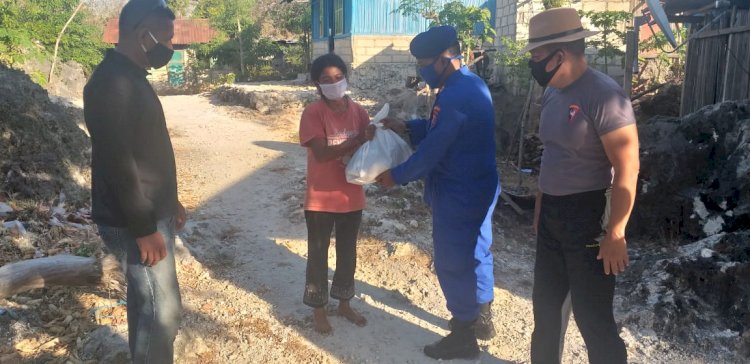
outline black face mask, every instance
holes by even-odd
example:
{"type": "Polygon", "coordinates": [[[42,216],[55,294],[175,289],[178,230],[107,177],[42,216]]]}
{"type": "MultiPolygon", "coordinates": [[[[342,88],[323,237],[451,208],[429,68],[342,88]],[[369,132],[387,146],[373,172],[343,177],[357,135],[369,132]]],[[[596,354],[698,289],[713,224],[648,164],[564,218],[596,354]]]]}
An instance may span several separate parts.
{"type": "Polygon", "coordinates": [[[531,74],[541,87],[546,87],[559,69],[561,64],[557,65],[552,71],[546,71],[547,64],[557,53],[561,51],[559,48],[550,54],[545,58],[539,61],[528,60],[528,65],[531,70],[531,74]]]}
{"type": "Polygon", "coordinates": [[[168,64],[174,54],[174,50],[167,47],[160,43],[153,35],[149,30],[149,34],[156,45],[149,50],[148,51],[142,43],[141,46],[147,57],[149,64],[152,68],[157,69],[163,67],[168,64]]]}

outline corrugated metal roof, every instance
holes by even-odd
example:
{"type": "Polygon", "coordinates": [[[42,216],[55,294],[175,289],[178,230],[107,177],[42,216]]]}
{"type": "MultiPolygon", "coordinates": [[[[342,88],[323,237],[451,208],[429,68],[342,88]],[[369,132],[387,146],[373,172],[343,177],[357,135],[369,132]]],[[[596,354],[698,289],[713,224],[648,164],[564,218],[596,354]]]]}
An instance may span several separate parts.
{"type": "MultiPolygon", "coordinates": [[[[404,16],[397,11],[402,0],[344,0],[344,34],[373,35],[415,35],[429,28],[429,21],[419,16],[404,16]]],[[[327,7],[323,19],[323,29],[330,27],[330,15],[332,0],[312,0],[313,22],[313,39],[320,39],[329,35],[327,29],[324,35],[320,35],[320,7],[321,1],[327,7]]],[[[465,5],[472,5],[488,9],[491,13],[490,23],[495,24],[496,0],[459,0],[465,5]]],[[[455,0],[434,0],[436,5],[441,7],[445,4],[455,0]]]]}
{"type": "MultiPolygon", "coordinates": [[[[398,12],[398,8],[402,0],[380,0],[376,1],[364,0],[353,0],[352,7],[351,34],[407,34],[411,35],[419,33],[428,29],[430,22],[420,17],[404,16],[398,12]]],[[[492,15],[491,21],[493,24],[496,10],[496,4],[495,0],[460,0],[465,5],[470,5],[487,8],[491,11],[492,15]]],[[[453,0],[436,0],[436,5],[441,6],[453,0]]]]}
{"type": "MultiPolygon", "coordinates": [[[[176,45],[187,45],[197,43],[207,43],[217,36],[218,32],[211,27],[207,19],[176,19],[174,22],[174,36],[172,43],[176,45]]],[[[115,18],[108,21],[105,27],[103,38],[104,42],[114,44],[118,43],[119,33],[119,20],[115,18]]]]}

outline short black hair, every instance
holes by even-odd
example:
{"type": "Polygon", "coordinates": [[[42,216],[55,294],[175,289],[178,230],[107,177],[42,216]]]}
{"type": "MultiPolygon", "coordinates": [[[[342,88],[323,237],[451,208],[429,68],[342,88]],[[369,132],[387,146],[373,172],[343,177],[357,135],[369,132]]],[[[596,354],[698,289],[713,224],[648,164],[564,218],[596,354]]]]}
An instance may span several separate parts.
{"type": "Polygon", "coordinates": [[[446,49],[446,52],[452,56],[454,57],[457,56],[461,55],[461,46],[459,42],[457,42],[453,44],[453,45],[446,49]]]}
{"type": "Polygon", "coordinates": [[[310,72],[312,81],[318,82],[323,71],[325,69],[329,67],[335,67],[340,69],[344,76],[348,78],[348,69],[345,63],[342,58],[334,53],[329,53],[319,57],[313,61],[310,72]]]}
{"type": "Polygon", "coordinates": [[[160,20],[169,20],[174,21],[176,17],[172,10],[167,7],[164,0],[130,0],[123,8],[120,14],[119,21],[119,31],[121,35],[126,35],[136,30],[143,21],[150,17],[154,17],[160,20]]]}

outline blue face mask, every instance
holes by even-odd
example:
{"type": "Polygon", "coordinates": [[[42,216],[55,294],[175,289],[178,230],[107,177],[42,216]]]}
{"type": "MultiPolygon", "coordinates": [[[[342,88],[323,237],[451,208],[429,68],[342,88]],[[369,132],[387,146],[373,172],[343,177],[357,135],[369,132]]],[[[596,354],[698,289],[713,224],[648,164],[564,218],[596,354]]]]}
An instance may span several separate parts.
{"type": "MultiPolygon", "coordinates": [[[[441,79],[443,75],[448,68],[445,68],[442,73],[438,74],[434,66],[437,61],[437,57],[436,60],[430,64],[419,68],[418,72],[419,72],[421,78],[433,89],[438,88],[442,80],[441,79]]],[[[461,59],[461,56],[446,58],[450,61],[457,59],[461,59]]]]}

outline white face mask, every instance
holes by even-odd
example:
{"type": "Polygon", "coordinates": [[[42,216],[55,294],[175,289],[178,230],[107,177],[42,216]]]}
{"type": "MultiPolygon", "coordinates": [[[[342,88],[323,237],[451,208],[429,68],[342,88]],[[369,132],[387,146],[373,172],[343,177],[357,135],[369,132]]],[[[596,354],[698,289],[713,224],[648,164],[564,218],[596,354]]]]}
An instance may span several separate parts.
{"type": "Polygon", "coordinates": [[[345,78],[340,81],[332,84],[319,84],[322,93],[327,99],[332,100],[339,100],[343,98],[348,87],[347,79],[345,78]]]}

